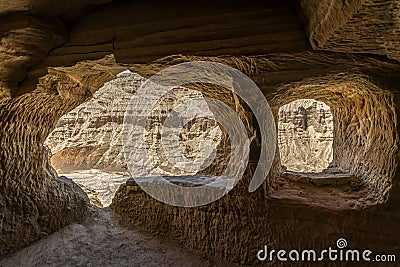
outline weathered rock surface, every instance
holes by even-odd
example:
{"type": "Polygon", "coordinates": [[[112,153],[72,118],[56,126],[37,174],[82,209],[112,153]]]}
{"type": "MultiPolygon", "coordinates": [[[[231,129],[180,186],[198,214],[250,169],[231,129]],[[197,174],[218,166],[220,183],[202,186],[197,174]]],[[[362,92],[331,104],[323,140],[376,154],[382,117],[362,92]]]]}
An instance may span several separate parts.
{"type": "Polygon", "coordinates": [[[122,146],[121,132],[125,112],[133,94],[145,79],[139,75],[131,74],[127,74],[121,76],[114,80],[107,83],[96,92],[91,100],[83,104],[61,117],[55,128],[46,140],[46,145],[48,145],[53,154],[51,158],[52,166],[60,173],[66,173],[71,171],[97,169],[112,172],[127,172],[122,146]]]}
{"type": "MultiPolygon", "coordinates": [[[[244,177],[229,194],[216,202],[198,208],[178,208],[160,203],[144,193],[138,186],[131,182],[120,188],[110,207],[134,225],[140,225],[153,232],[173,238],[182,243],[237,262],[256,264],[256,254],[264,244],[276,248],[294,248],[325,247],[342,236],[346,237],[354,247],[370,247],[377,251],[395,251],[399,244],[397,240],[398,224],[387,224],[387,218],[398,218],[400,213],[396,203],[398,156],[397,150],[399,143],[397,123],[399,112],[396,95],[397,86],[390,82],[398,79],[389,72],[398,73],[397,67],[379,63],[366,63],[370,60],[364,57],[336,58],[331,62],[329,54],[319,53],[313,55],[307,52],[294,55],[277,55],[235,58],[231,57],[210,58],[176,56],[170,64],[175,64],[189,60],[212,60],[234,66],[254,79],[269,101],[278,122],[279,107],[301,98],[315,99],[330,105],[334,127],[333,158],[332,167],[319,176],[301,177],[283,171],[278,153],[264,187],[251,194],[246,190],[252,174],[252,167],[248,168],[244,177]],[[375,71],[378,65],[382,66],[379,74],[388,75],[385,79],[375,71]],[[142,202],[140,209],[136,208],[142,202]]],[[[153,64],[133,66],[132,70],[146,76],[156,72],[162,62],[168,65],[168,60],[163,59],[153,64]]]]}
{"type": "Polygon", "coordinates": [[[333,136],[333,117],[331,112],[329,106],[324,103],[309,99],[300,99],[280,107],[278,118],[278,145],[280,154],[281,162],[288,170],[298,172],[320,172],[328,167],[333,158],[332,148],[333,136]]]}
{"type": "MultiPolygon", "coordinates": [[[[79,81],[73,74],[73,67],[70,74],[53,69],[51,73],[42,78],[35,91],[19,97],[0,99],[0,126],[1,130],[0,135],[0,185],[0,214],[1,218],[0,229],[0,255],[14,251],[71,223],[85,217],[89,202],[87,195],[74,183],[70,179],[57,178],[54,169],[50,166],[48,150],[43,146],[46,138],[62,115],[89,98],[96,89],[96,82],[101,82],[114,77],[111,70],[107,73],[102,73],[100,65],[96,66],[96,62],[82,64],[92,70],[85,73],[86,80],[82,76],[79,81]],[[97,77],[90,83],[90,86],[80,81],[88,81],[89,77],[97,77]]],[[[111,57],[100,62],[106,65],[112,62],[111,57]]],[[[80,69],[81,64],[74,69],[80,69]]]]}
{"type": "Polygon", "coordinates": [[[400,2],[396,0],[357,0],[351,1],[321,0],[303,0],[299,1],[305,22],[305,29],[309,37],[310,42],[314,49],[318,49],[341,52],[366,53],[385,55],[389,58],[400,61],[400,2]]]}
{"type": "MultiPolygon", "coordinates": [[[[292,188],[275,194],[271,194],[267,201],[260,194],[244,195],[231,193],[217,201],[206,206],[191,208],[174,207],[160,202],[150,197],[132,181],[119,189],[111,207],[119,213],[124,221],[143,228],[152,233],[174,239],[188,247],[199,249],[211,255],[222,257],[239,264],[256,265],[270,264],[272,266],[285,266],[285,263],[277,261],[260,263],[257,259],[257,252],[267,244],[269,251],[283,249],[289,251],[293,249],[301,250],[310,248],[320,251],[329,247],[336,248],[336,241],[340,238],[345,238],[351,248],[368,248],[377,253],[396,254],[399,247],[399,229],[396,223],[388,224],[387,220],[400,220],[400,212],[395,213],[389,209],[351,210],[344,210],[339,206],[327,206],[327,203],[333,203],[347,207],[354,205],[356,194],[349,194],[347,198],[340,197],[342,189],[316,189],[312,187],[307,190],[303,184],[296,191],[292,188]],[[326,205],[318,208],[305,196],[310,194],[310,190],[314,190],[313,195],[326,205]],[[287,198],[282,198],[285,193],[287,198]]],[[[321,264],[305,262],[294,266],[360,266],[360,262],[333,262],[325,261],[321,264]]]]}
{"type": "Polygon", "coordinates": [[[105,172],[98,170],[92,169],[94,170],[82,170],[74,172],[70,172],[62,175],[71,179],[81,187],[85,192],[88,196],[92,204],[98,207],[108,207],[111,203],[115,193],[121,184],[125,183],[129,177],[123,173],[115,173],[105,172]]]}
{"type": "MultiPolygon", "coordinates": [[[[134,107],[138,112],[132,114],[132,118],[140,120],[147,119],[142,117],[141,112],[149,108],[148,122],[146,127],[138,126],[133,130],[135,135],[144,135],[145,154],[149,155],[147,161],[142,158],[130,162],[130,171],[126,163],[122,143],[122,132],[124,117],[133,95],[145,80],[141,75],[132,74],[120,74],[118,78],[106,84],[95,93],[90,101],[84,103],[65,115],[61,117],[55,128],[46,140],[46,144],[51,150],[53,154],[51,158],[52,165],[61,175],[72,171],[97,169],[106,172],[117,172],[132,173],[135,177],[152,175],[156,173],[148,173],[147,168],[150,164],[155,166],[157,174],[174,175],[194,174],[195,170],[190,172],[188,164],[183,162],[178,154],[163,155],[162,151],[169,151],[177,145],[170,135],[179,133],[179,149],[183,156],[194,159],[200,156],[199,142],[209,135],[213,135],[217,146],[222,134],[218,126],[209,122],[196,118],[194,112],[200,112],[204,114],[205,110],[191,106],[191,113],[182,113],[180,119],[190,121],[185,127],[162,127],[169,113],[174,107],[188,99],[203,99],[200,92],[183,88],[175,88],[166,95],[160,98],[160,102],[153,107],[148,107],[148,99],[144,98],[134,107]]],[[[139,149],[140,143],[131,145],[133,150],[139,149]]],[[[152,95],[145,96],[150,99],[152,95]]],[[[208,155],[202,155],[203,159],[208,155]]]]}

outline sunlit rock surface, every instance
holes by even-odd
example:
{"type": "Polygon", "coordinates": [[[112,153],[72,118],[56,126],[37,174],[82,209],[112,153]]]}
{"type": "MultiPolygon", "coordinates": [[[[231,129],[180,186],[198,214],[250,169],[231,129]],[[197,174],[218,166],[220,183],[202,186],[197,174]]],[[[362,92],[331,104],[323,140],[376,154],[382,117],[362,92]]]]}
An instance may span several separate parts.
{"type": "MultiPolygon", "coordinates": [[[[67,173],[72,171],[96,169],[108,172],[132,172],[133,177],[152,175],[148,171],[148,166],[155,166],[157,174],[176,175],[194,174],[196,171],[191,171],[188,164],[184,162],[182,156],[194,159],[199,156],[202,151],[211,150],[212,146],[199,151],[198,144],[208,135],[217,145],[222,136],[218,125],[209,120],[199,118],[190,120],[195,114],[204,112],[204,104],[198,108],[191,106],[190,112],[181,112],[182,120],[186,117],[187,122],[183,128],[163,127],[164,122],[169,115],[170,111],[185,100],[192,99],[201,99],[202,95],[200,92],[183,88],[174,89],[160,99],[153,108],[147,104],[152,95],[137,99],[138,103],[130,107],[135,110],[131,117],[135,120],[148,120],[145,126],[139,125],[135,128],[130,130],[129,134],[134,138],[141,138],[145,147],[144,153],[149,156],[130,161],[131,170],[129,170],[125,160],[122,144],[122,131],[125,113],[133,95],[145,80],[141,75],[123,73],[116,79],[106,84],[94,94],[93,99],[81,105],[62,117],[55,128],[46,141],[53,154],[51,161],[54,168],[60,173],[67,173]],[[177,143],[181,153],[165,155],[161,151],[173,151],[177,143]],[[170,136],[179,133],[179,139],[175,140],[170,136]],[[142,116],[143,110],[149,112],[147,118],[142,116]]],[[[140,150],[140,144],[133,139],[126,144],[134,151],[140,150]]],[[[208,155],[202,155],[203,159],[208,155]]]]}
{"type": "Polygon", "coordinates": [[[283,106],[279,109],[278,120],[278,144],[282,164],[290,171],[303,172],[320,172],[328,167],[333,158],[332,144],[333,142],[333,117],[329,106],[322,102],[310,99],[300,99],[283,106]]]}
{"type": "Polygon", "coordinates": [[[91,100],[79,106],[70,112],[61,117],[56,127],[46,140],[46,145],[48,145],[53,155],[51,159],[52,165],[59,173],[66,173],[71,171],[97,169],[111,172],[116,171],[122,172],[127,170],[122,149],[121,132],[125,112],[132,95],[145,79],[138,75],[132,74],[124,74],[116,79],[107,83],[94,94],[91,100]]]}
{"type": "Polygon", "coordinates": [[[85,193],[87,193],[92,204],[101,207],[106,207],[110,205],[115,193],[120,185],[126,182],[129,177],[125,174],[121,173],[113,173],[105,172],[98,170],[95,169],[91,170],[82,170],[74,172],[67,173],[62,175],[67,177],[72,180],[84,189],[85,193]]]}
{"type": "Polygon", "coordinates": [[[152,95],[137,99],[138,103],[130,107],[133,111],[132,119],[148,121],[145,126],[139,125],[129,132],[130,136],[141,139],[142,143],[131,140],[126,144],[132,152],[128,167],[124,153],[122,137],[122,132],[125,115],[132,97],[146,79],[137,74],[127,71],[119,74],[117,78],[107,83],[94,94],[92,99],[84,103],[60,118],[56,127],[46,140],[46,144],[52,151],[51,163],[60,175],[68,177],[81,185],[95,205],[108,206],[120,184],[124,183],[129,176],[138,177],[145,177],[153,175],[189,175],[196,174],[197,170],[192,166],[192,161],[197,160],[201,163],[216,147],[221,139],[221,130],[215,122],[201,118],[196,119],[195,115],[204,112],[205,102],[201,104],[202,94],[198,91],[182,88],[175,88],[161,98],[154,107],[147,105],[152,95]],[[179,118],[188,122],[181,128],[163,126],[172,109],[190,99],[196,99],[197,106],[183,106],[184,112],[178,113],[179,118]],[[208,143],[200,150],[199,145],[206,137],[211,138],[214,148],[208,143]],[[149,112],[149,116],[143,118],[142,111],[149,112]],[[177,141],[171,137],[176,134],[180,135],[177,141]],[[165,151],[172,151],[176,153],[165,155],[165,151]],[[141,148],[144,156],[138,156],[141,148]]]}

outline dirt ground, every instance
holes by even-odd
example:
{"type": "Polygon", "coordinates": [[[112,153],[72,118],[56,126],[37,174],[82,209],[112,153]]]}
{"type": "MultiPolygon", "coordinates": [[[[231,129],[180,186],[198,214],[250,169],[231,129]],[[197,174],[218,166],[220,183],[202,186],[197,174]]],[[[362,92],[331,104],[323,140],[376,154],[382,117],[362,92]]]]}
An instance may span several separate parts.
{"type": "Polygon", "coordinates": [[[151,266],[233,266],[235,265],[207,256],[200,252],[182,246],[169,240],[165,240],[159,237],[147,234],[135,229],[130,229],[120,224],[116,218],[109,209],[101,209],[93,207],[91,213],[84,222],[72,224],[29,246],[1,261],[0,262],[0,267],[33,266],[151,266]]]}

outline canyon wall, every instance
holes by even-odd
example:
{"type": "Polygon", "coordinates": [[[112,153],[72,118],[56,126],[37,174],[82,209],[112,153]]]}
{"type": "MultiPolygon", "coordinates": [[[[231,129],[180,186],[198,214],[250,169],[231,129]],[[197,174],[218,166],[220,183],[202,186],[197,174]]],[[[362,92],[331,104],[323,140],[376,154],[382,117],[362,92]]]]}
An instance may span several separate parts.
{"type": "Polygon", "coordinates": [[[96,92],[91,100],[80,105],[60,118],[55,128],[48,137],[45,144],[49,147],[52,153],[51,162],[53,167],[60,173],[65,173],[73,171],[96,169],[112,172],[127,172],[127,167],[125,163],[122,148],[121,132],[125,111],[133,94],[145,79],[140,76],[132,74],[124,74],[117,78],[107,83],[96,92]]]}
{"type": "Polygon", "coordinates": [[[333,116],[327,104],[310,99],[301,99],[292,102],[279,108],[278,121],[278,144],[282,166],[286,166],[289,171],[300,172],[320,172],[327,168],[333,159],[332,147],[333,137],[333,116]]]}
{"type": "MultiPolygon", "coordinates": [[[[95,169],[105,172],[120,172],[137,177],[152,175],[145,170],[149,164],[157,166],[156,173],[170,175],[189,175],[195,172],[185,171],[185,163],[176,155],[171,155],[167,158],[162,151],[168,151],[176,146],[170,135],[179,130],[179,149],[185,157],[194,158],[200,156],[199,143],[205,136],[212,134],[217,146],[221,136],[218,125],[188,113],[184,114],[180,119],[189,120],[187,124],[181,129],[161,126],[173,108],[184,101],[190,99],[203,99],[202,94],[198,91],[177,87],[161,98],[159,103],[152,107],[148,118],[148,124],[144,127],[138,126],[135,132],[136,135],[142,135],[146,146],[146,152],[149,156],[148,161],[133,162],[129,171],[125,161],[122,138],[122,132],[125,115],[133,95],[146,79],[137,74],[130,73],[126,74],[122,73],[114,80],[107,83],[96,92],[91,100],[84,103],[60,118],[55,128],[47,138],[45,143],[52,151],[51,161],[52,165],[59,173],[65,173],[95,169]]],[[[133,119],[141,120],[146,119],[141,117],[141,111],[147,109],[148,101],[152,96],[147,94],[134,108],[139,111],[132,115],[133,119]]],[[[199,107],[199,111],[206,112],[205,107],[199,107]]],[[[140,144],[132,144],[136,150],[140,144]]]]}

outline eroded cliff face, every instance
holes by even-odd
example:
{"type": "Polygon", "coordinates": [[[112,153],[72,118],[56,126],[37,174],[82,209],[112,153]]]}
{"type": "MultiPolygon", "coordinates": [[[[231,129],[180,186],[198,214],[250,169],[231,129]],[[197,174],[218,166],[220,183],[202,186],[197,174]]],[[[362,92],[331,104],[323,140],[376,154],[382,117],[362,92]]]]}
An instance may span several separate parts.
{"type": "MultiPolygon", "coordinates": [[[[132,97],[146,79],[139,75],[128,72],[117,74],[117,78],[107,83],[96,92],[90,100],[80,105],[60,118],[55,128],[46,139],[45,145],[52,149],[51,163],[60,176],[65,176],[72,179],[84,188],[96,205],[100,201],[103,206],[109,205],[119,185],[123,183],[130,177],[145,177],[157,175],[167,175],[171,176],[186,175],[193,175],[198,172],[192,165],[191,160],[202,161],[213,149],[217,149],[222,137],[222,133],[219,127],[214,121],[195,116],[207,111],[203,96],[199,91],[181,87],[172,88],[154,107],[148,106],[149,101],[153,96],[149,94],[139,100],[134,107],[130,103],[132,97]],[[138,111],[131,116],[135,120],[149,120],[146,125],[139,126],[131,133],[142,138],[146,156],[130,162],[129,169],[125,157],[122,140],[124,117],[129,107],[138,111]],[[163,126],[164,121],[168,118],[171,110],[180,105],[185,109],[190,108],[184,102],[195,99],[190,105],[191,113],[184,109],[179,119],[187,122],[183,127],[163,126]],[[211,138],[215,146],[200,147],[200,143],[205,137],[211,138]],[[140,113],[148,108],[152,109],[147,118],[140,113]],[[172,155],[163,152],[167,152],[175,151],[172,155]],[[150,170],[148,166],[154,166],[154,170],[150,170]],[[195,107],[196,103],[202,106],[195,107]]],[[[132,140],[128,140],[132,149],[140,149],[141,143],[132,140]]],[[[223,169],[224,158],[217,157],[214,166],[220,165],[218,169],[223,169]]],[[[204,172],[215,174],[215,168],[211,167],[204,172]]]]}
{"type": "Polygon", "coordinates": [[[296,100],[288,104],[283,106],[279,109],[278,120],[278,145],[280,154],[281,162],[289,171],[302,172],[320,172],[327,168],[333,159],[332,147],[333,139],[333,116],[329,107],[325,103],[310,99],[296,100]]]}
{"type": "MultiPolygon", "coordinates": [[[[132,74],[119,74],[116,79],[107,83],[94,94],[92,99],[79,106],[60,118],[55,128],[46,140],[45,144],[50,148],[52,153],[51,160],[52,165],[58,172],[62,174],[74,171],[95,169],[105,172],[121,172],[128,175],[131,171],[133,176],[138,177],[152,175],[145,170],[149,164],[156,166],[158,174],[173,175],[189,175],[195,172],[184,171],[186,164],[180,160],[179,155],[171,155],[167,158],[162,152],[170,150],[176,145],[170,136],[179,130],[179,149],[184,157],[193,158],[200,156],[199,143],[206,135],[211,134],[216,142],[221,139],[222,132],[219,131],[219,126],[212,122],[200,118],[196,118],[195,114],[182,114],[189,123],[181,129],[176,129],[172,127],[162,127],[162,123],[166,120],[171,110],[179,104],[188,99],[203,99],[202,94],[198,91],[177,87],[161,98],[159,103],[152,107],[148,118],[141,118],[140,111],[148,108],[148,99],[143,98],[134,108],[140,112],[131,116],[138,120],[148,119],[147,127],[138,127],[135,132],[136,135],[142,135],[145,140],[146,152],[149,156],[148,161],[132,162],[130,171],[125,161],[122,143],[122,132],[125,115],[133,95],[146,79],[139,75],[131,73],[132,74]]],[[[199,107],[198,112],[205,112],[199,107]]],[[[146,98],[152,98],[149,94],[146,98]]]]}
{"type": "Polygon", "coordinates": [[[52,153],[51,162],[53,167],[60,173],[65,173],[73,171],[96,169],[107,172],[128,172],[125,162],[122,147],[121,131],[125,112],[133,94],[145,79],[139,75],[131,74],[124,74],[102,86],[93,96],[91,100],[79,106],[60,118],[55,128],[48,137],[45,144],[49,147],[52,153]]]}

